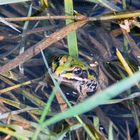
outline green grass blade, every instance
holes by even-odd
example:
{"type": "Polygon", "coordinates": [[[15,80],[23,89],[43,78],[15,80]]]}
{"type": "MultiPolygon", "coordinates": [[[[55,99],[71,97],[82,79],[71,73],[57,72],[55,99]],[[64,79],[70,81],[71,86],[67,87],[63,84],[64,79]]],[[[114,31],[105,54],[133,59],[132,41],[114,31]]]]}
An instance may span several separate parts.
{"type": "Polygon", "coordinates": [[[136,93],[131,93],[130,95],[125,98],[119,99],[114,99],[107,101],[106,105],[107,104],[114,104],[119,103],[124,101],[133,99],[140,96],[140,92],[134,92],[136,93]]]}
{"type": "Polygon", "coordinates": [[[124,10],[126,10],[127,9],[126,0],[122,0],[123,11],[124,10]]]}
{"type": "Polygon", "coordinates": [[[109,140],[113,140],[113,125],[111,121],[109,124],[109,126],[108,139],[109,140]]]}
{"type": "MultiPolygon", "coordinates": [[[[57,91],[56,87],[54,87],[52,92],[51,93],[50,97],[49,97],[48,101],[45,106],[40,119],[39,122],[40,126],[42,126],[46,117],[48,113],[50,108],[51,108],[51,105],[55,96],[56,91],[57,91]]],[[[40,127],[37,127],[35,133],[32,138],[32,140],[36,140],[41,130],[40,127]]],[[[46,61],[45,56],[42,50],[41,49],[41,53],[43,58],[44,63],[48,66],[48,64],[46,64],[46,61]]]]}
{"type": "Polygon", "coordinates": [[[128,78],[126,78],[115,84],[111,86],[103,91],[101,91],[87,99],[81,103],[73,107],[62,113],[60,113],[57,115],[51,118],[45,122],[44,123],[44,127],[48,125],[54,124],[55,123],[63,119],[72,117],[76,115],[84,113],[100,105],[102,105],[108,101],[110,99],[118,95],[122,92],[128,89],[133,86],[138,82],[140,81],[140,72],[136,72],[134,75],[128,78]]]}
{"type": "MultiPolygon", "coordinates": [[[[25,48],[26,44],[25,46],[26,42],[25,44],[26,40],[26,37],[24,36],[22,36],[22,38],[20,42],[19,53],[20,54],[24,53],[25,49],[25,48]]],[[[27,32],[29,25],[29,21],[25,21],[24,25],[23,26],[23,32],[21,33],[25,34],[27,32]]],[[[30,4],[27,16],[30,17],[32,13],[32,4],[30,4]]],[[[24,74],[24,68],[23,64],[20,64],[19,67],[20,73],[24,74]]]]}
{"type": "MultiPolygon", "coordinates": [[[[69,33],[67,37],[67,42],[68,46],[69,54],[74,57],[78,57],[78,53],[77,38],[76,31],[72,31],[74,32],[69,33]]],[[[73,0],[64,0],[65,7],[65,11],[66,15],[73,15],[73,0]]],[[[66,25],[73,23],[74,21],[70,19],[67,19],[66,21],[66,25]]]]}

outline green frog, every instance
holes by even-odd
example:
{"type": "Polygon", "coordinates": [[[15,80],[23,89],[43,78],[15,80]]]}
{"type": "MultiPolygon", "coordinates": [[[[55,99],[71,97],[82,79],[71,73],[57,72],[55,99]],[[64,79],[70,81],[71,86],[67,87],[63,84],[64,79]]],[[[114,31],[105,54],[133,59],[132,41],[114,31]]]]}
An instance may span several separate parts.
{"type": "Polygon", "coordinates": [[[77,91],[79,95],[78,100],[80,101],[84,99],[87,95],[88,92],[95,92],[97,88],[98,84],[96,74],[94,70],[89,65],[85,63],[81,60],[67,55],[63,55],[63,56],[58,57],[54,59],[52,63],[51,70],[55,78],[59,83],[70,87],[76,90],[78,90],[77,91]]]}
{"type": "MultiPolygon", "coordinates": [[[[51,65],[51,71],[54,77],[60,84],[68,86],[71,88],[75,89],[78,93],[78,102],[82,100],[86,97],[87,97],[87,93],[94,92],[95,92],[98,86],[97,77],[95,71],[89,65],[85,63],[81,60],[67,55],[61,55],[63,56],[55,57],[54,57],[52,62],[51,65]]],[[[48,74],[46,74],[44,78],[44,80],[39,82],[37,88],[36,86],[35,92],[41,87],[42,87],[41,89],[43,92],[44,87],[47,87],[48,79],[48,74]]]]}

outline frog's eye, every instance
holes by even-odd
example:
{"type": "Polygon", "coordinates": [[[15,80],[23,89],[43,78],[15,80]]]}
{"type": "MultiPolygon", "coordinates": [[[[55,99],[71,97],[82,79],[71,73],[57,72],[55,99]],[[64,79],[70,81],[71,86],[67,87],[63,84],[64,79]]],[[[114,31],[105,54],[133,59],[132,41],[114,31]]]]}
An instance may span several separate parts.
{"type": "Polygon", "coordinates": [[[79,67],[75,67],[73,71],[74,74],[77,75],[81,75],[82,73],[82,69],[79,67]]]}

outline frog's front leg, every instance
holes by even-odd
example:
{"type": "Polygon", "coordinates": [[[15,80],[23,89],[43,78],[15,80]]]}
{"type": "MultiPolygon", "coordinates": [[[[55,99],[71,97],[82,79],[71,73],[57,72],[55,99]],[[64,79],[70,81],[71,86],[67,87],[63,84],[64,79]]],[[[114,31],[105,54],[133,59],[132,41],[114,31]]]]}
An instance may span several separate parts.
{"type": "Polygon", "coordinates": [[[37,87],[35,88],[35,92],[36,92],[41,88],[42,93],[43,92],[45,87],[48,87],[48,84],[43,81],[39,81],[37,87]]]}
{"type": "Polygon", "coordinates": [[[43,92],[45,87],[48,88],[48,84],[50,80],[50,78],[48,74],[45,74],[45,75],[41,77],[37,84],[37,88],[36,86],[35,91],[36,92],[41,88],[42,93],[43,92]]]}

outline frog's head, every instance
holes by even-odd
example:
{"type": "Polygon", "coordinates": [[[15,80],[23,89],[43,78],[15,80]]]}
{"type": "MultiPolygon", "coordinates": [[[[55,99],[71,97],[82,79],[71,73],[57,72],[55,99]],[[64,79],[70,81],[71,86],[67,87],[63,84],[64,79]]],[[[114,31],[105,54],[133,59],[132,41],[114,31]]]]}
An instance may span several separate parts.
{"type": "Polygon", "coordinates": [[[96,75],[94,71],[90,66],[86,64],[82,61],[78,59],[76,59],[70,56],[65,55],[61,57],[60,57],[55,61],[52,64],[52,72],[54,73],[55,77],[60,83],[65,84],[69,86],[74,88],[75,89],[80,93],[95,92],[97,87],[97,82],[96,75]]]}

